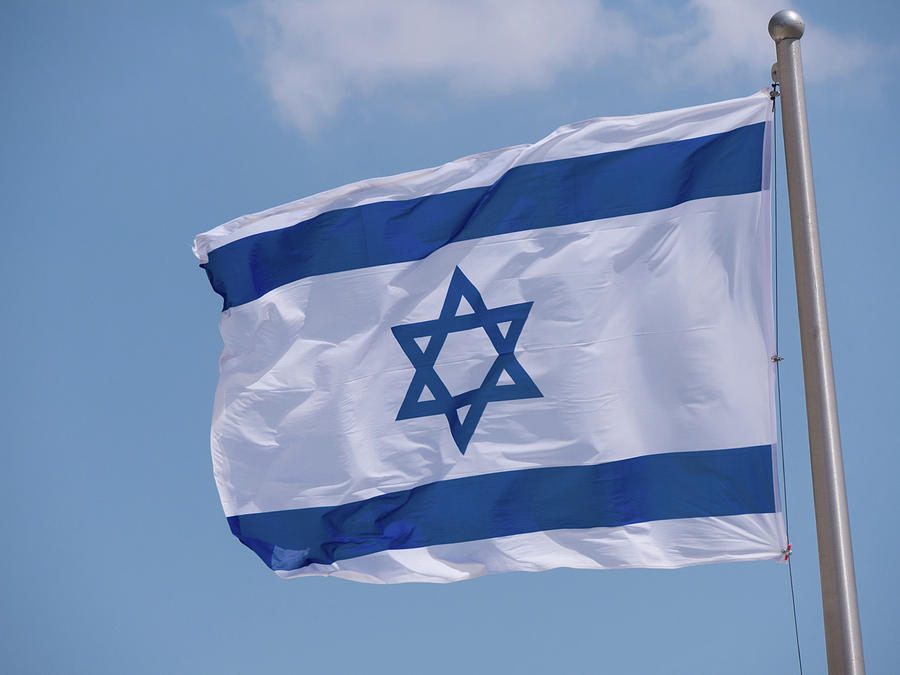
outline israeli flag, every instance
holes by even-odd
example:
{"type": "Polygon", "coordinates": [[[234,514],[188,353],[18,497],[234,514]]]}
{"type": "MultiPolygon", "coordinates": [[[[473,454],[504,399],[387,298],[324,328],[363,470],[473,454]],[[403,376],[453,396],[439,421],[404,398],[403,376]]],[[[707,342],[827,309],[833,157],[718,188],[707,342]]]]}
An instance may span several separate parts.
{"type": "Polygon", "coordinates": [[[436,168],[355,183],[224,224],[195,238],[195,252],[224,303],[220,326],[224,344],[210,436],[215,476],[231,531],[280,576],[330,575],[365,582],[449,582],[502,571],[572,568],[675,567],[701,563],[778,558],[787,544],[776,482],[769,180],[772,106],[766,91],[741,99],[649,115],[596,119],[561,127],[539,142],[460,159],[436,168]]]}

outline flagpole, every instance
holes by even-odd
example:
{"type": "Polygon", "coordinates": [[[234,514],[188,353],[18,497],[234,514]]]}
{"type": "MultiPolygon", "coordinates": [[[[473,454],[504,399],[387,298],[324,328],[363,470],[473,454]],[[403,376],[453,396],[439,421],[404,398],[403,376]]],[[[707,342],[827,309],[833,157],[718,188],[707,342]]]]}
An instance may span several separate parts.
{"type": "Polygon", "coordinates": [[[804,33],[804,22],[798,13],[783,9],[771,17],[767,30],[776,44],[776,71],[781,93],[783,130],[807,411],[828,667],[829,674],[863,675],[865,671],[839,429],[818,230],[799,40],[804,33]]]}

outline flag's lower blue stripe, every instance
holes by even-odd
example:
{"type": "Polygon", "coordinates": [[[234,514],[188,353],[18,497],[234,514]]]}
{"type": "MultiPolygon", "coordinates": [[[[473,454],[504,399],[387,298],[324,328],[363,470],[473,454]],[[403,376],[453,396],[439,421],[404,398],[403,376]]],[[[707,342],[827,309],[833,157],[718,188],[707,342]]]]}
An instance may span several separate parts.
{"type": "Polygon", "coordinates": [[[330,211],[293,226],[248,236],[211,251],[204,266],[215,291],[224,297],[224,309],[249,302],[282,285],[311,276],[373,266],[419,260],[448,243],[501,234],[658,210],[696,199],[760,191],[762,182],[764,122],[718,134],[613,152],[525,165],[510,169],[492,185],[398,201],[388,201],[330,211]]]}
{"type": "Polygon", "coordinates": [[[326,564],[383,551],[478,540],[546,530],[623,526],[628,524],[660,520],[775,512],[771,445],[732,449],[650,455],[596,465],[538,468],[479,475],[437,482],[348,504],[235,516],[228,518],[233,533],[275,570],[295,570],[316,562],[326,564]]]}

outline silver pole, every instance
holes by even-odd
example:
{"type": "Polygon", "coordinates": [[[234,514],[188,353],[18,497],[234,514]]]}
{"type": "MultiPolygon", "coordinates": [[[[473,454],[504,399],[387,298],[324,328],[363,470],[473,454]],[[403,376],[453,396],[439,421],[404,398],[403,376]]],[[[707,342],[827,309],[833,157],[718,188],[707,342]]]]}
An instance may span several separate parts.
{"type": "Polygon", "coordinates": [[[777,60],[776,69],[781,92],[783,130],[807,411],[828,667],[830,675],[863,675],[865,671],[838,420],[831,351],[825,299],[799,39],[804,33],[804,22],[797,12],[783,9],[770,18],[768,30],[776,45],[777,60]]]}

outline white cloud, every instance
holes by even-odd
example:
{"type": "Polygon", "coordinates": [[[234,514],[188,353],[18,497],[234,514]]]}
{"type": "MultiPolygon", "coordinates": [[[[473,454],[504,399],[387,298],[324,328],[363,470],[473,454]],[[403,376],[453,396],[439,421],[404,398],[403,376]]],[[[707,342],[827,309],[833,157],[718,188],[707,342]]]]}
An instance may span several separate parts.
{"type": "Polygon", "coordinates": [[[458,92],[500,93],[547,86],[563,70],[593,65],[601,57],[629,50],[632,30],[624,17],[590,0],[568,0],[552,3],[541,0],[438,0],[418,0],[414,2],[378,2],[359,0],[291,2],[287,0],[263,0],[247,6],[233,17],[239,32],[259,49],[264,78],[279,109],[303,130],[309,133],[336,111],[341,102],[350,96],[376,91],[380,86],[401,83],[438,81],[458,92]]]}
{"type": "MultiPolygon", "coordinates": [[[[774,45],[767,33],[768,20],[776,12],[790,5],[783,0],[690,0],[678,17],[680,27],[672,27],[672,32],[660,49],[648,44],[656,65],[647,65],[656,79],[670,79],[674,77],[704,78],[710,80],[727,76],[744,76],[767,72],[775,59],[774,45]]],[[[804,35],[802,47],[806,78],[813,82],[851,74],[873,60],[875,49],[858,37],[840,37],[826,27],[818,25],[804,35]]]]}
{"type": "MultiPolygon", "coordinates": [[[[692,0],[674,7],[659,0],[632,0],[622,4],[629,12],[608,9],[601,0],[417,0],[413,3],[385,0],[254,0],[232,14],[235,27],[259,55],[264,80],[281,114],[305,133],[312,133],[338,111],[342,103],[355,97],[365,97],[391,85],[439,84],[455,93],[487,95],[547,87],[565,71],[600,69],[632,73],[635,80],[670,86],[730,76],[747,76],[759,80],[758,72],[767,73],[774,57],[774,47],[765,30],[769,16],[784,5],[784,0],[692,0]]],[[[821,79],[850,74],[873,60],[873,49],[859,39],[841,37],[819,26],[802,41],[808,78],[821,79]]]]}

